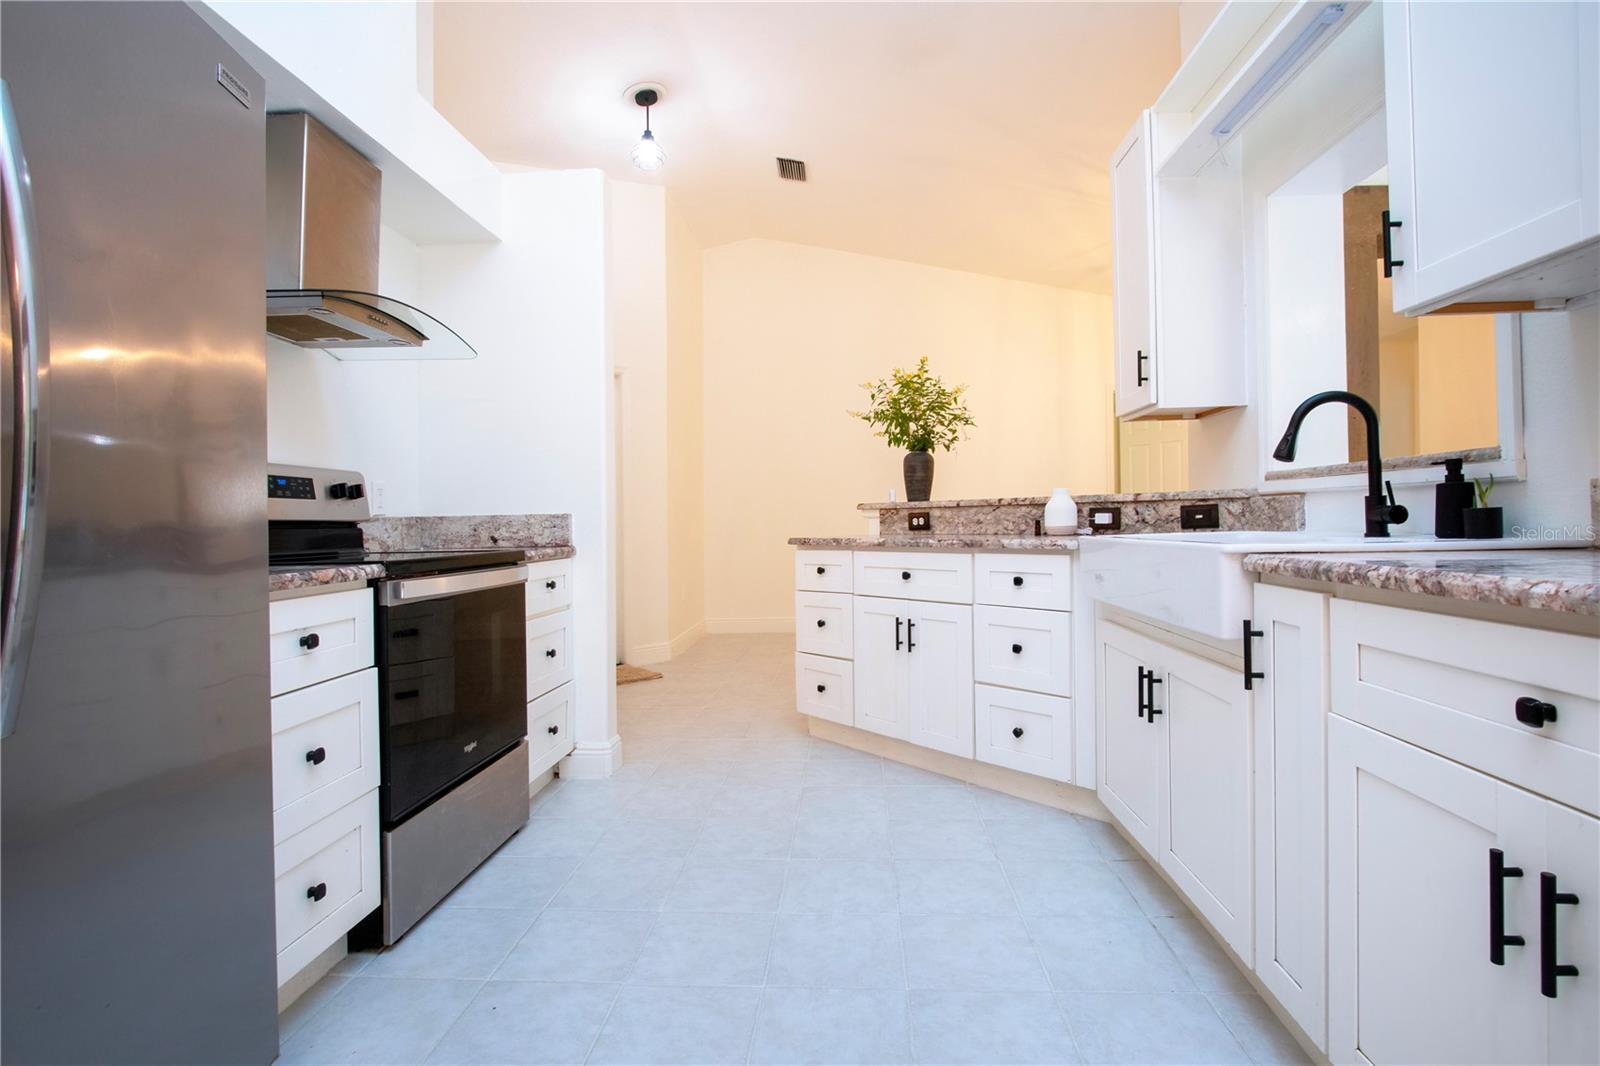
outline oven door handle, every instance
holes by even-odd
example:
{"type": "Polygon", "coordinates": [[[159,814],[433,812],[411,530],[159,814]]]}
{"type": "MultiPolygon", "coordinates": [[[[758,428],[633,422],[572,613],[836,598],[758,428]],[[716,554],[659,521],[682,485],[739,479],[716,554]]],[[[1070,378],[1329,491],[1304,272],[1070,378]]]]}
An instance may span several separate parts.
{"type": "Polygon", "coordinates": [[[384,581],[380,583],[380,603],[386,607],[525,583],[527,579],[528,568],[523,564],[509,567],[436,576],[384,581]]]}

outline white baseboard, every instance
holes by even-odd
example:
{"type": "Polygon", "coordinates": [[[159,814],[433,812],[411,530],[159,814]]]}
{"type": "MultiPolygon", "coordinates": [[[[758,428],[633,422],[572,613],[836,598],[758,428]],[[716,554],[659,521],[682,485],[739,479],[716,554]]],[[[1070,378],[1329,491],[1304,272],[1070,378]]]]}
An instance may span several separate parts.
{"type": "Polygon", "coordinates": [[[669,649],[670,657],[675,658],[683,654],[707,634],[707,624],[702,620],[689,627],[671,639],[669,649]]]}
{"type": "Polygon", "coordinates": [[[280,1014],[286,1010],[347,956],[347,939],[342,936],[278,988],[278,1010],[280,1014]]]}
{"type": "Polygon", "coordinates": [[[772,617],[708,619],[705,624],[706,633],[715,634],[790,633],[794,632],[794,619],[792,615],[772,617]]]}
{"type": "Polygon", "coordinates": [[[578,743],[572,752],[560,761],[559,776],[573,779],[594,780],[609,778],[621,765],[621,736],[613,736],[609,741],[597,743],[578,743]]]}
{"type": "Polygon", "coordinates": [[[673,655],[671,642],[659,642],[630,646],[624,650],[624,662],[638,666],[644,666],[669,661],[673,655]]]}

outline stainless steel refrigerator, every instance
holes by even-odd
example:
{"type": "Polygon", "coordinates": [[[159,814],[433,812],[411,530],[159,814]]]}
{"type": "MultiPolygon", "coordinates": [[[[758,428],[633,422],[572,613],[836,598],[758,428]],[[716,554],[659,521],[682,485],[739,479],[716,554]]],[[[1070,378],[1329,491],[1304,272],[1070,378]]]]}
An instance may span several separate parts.
{"type": "Polygon", "coordinates": [[[0,8],[0,69],[9,103],[4,116],[5,462],[5,730],[0,749],[0,1057],[6,1062],[267,1063],[277,1054],[266,576],[264,294],[264,85],[191,8],[177,3],[5,3],[0,8]]]}

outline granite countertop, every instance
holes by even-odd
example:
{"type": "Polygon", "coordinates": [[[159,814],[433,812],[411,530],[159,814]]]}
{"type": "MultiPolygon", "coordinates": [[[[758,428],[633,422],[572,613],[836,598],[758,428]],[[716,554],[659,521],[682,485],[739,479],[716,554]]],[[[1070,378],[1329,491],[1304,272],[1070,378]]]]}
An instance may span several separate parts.
{"type": "Polygon", "coordinates": [[[952,551],[1010,551],[1055,552],[1076,551],[1079,538],[1074,535],[1052,536],[961,534],[898,534],[871,536],[791,537],[787,543],[799,548],[846,550],[869,549],[928,549],[952,551]]]}
{"type": "Polygon", "coordinates": [[[1350,553],[1324,554],[1254,554],[1243,559],[1244,569],[1262,575],[1280,575],[1298,579],[1589,616],[1600,616],[1600,549],[1580,548],[1380,554],[1350,553]]]}
{"type": "MultiPolygon", "coordinates": [[[[1081,505],[1088,503],[1133,503],[1189,500],[1240,499],[1263,494],[1255,489],[1201,489],[1161,492],[1098,494],[1077,494],[1073,496],[1075,502],[1081,505]]],[[[1043,496],[948,499],[912,502],[904,501],[866,502],[858,504],[857,509],[863,511],[896,510],[922,510],[948,508],[984,508],[1026,506],[1044,506],[1050,498],[1043,496]]]]}
{"type": "MultiPolygon", "coordinates": [[[[269,571],[269,593],[280,592],[366,581],[383,577],[385,572],[382,563],[361,563],[329,566],[315,566],[269,571]]],[[[526,561],[533,563],[573,557],[576,549],[570,545],[551,545],[524,548],[526,561]]]]}

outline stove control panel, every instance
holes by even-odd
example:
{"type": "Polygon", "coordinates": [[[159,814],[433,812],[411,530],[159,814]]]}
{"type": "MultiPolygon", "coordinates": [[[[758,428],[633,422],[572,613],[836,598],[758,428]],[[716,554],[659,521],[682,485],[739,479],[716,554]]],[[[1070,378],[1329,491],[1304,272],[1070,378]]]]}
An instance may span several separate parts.
{"type": "Polygon", "coordinates": [[[365,481],[358,471],[275,464],[268,464],[267,479],[268,520],[313,521],[356,521],[370,517],[365,481]]]}

